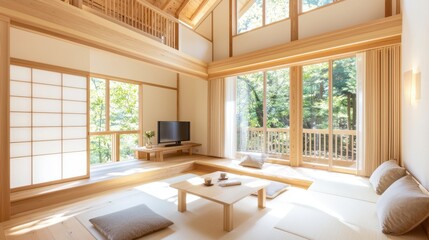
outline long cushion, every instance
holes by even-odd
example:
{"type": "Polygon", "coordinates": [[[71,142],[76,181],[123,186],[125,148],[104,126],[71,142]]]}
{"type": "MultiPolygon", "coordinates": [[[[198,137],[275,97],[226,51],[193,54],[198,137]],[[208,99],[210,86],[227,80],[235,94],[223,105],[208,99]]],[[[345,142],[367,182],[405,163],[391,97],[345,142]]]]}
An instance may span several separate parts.
{"type": "Polygon", "coordinates": [[[405,176],[406,172],[405,168],[400,167],[395,160],[390,160],[381,164],[373,173],[370,177],[369,180],[370,182],[377,194],[381,194],[393,183],[397,180],[404,176],[405,176]]]}
{"type": "Polygon", "coordinates": [[[134,239],[154,232],[165,228],[173,224],[171,221],[155,213],[145,205],[141,204],[127,209],[91,219],[89,220],[95,227],[99,231],[110,240],[125,240],[134,239]]]}
{"type": "Polygon", "coordinates": [[[376,207],[377,214],[383,233],[397,235],[403,234],[413,229],[426,219],[429,215],[429,195],[423,193],[417,184],[410,175],[408,175],[400,179],[391,185],[381,196],[377,202],[376,207]]]}
{"type": "Polygon", "coordinates": [[[245,154],[241,156],[241,161],[240,165],[245,167],[249,167],[261,169],[265,161],[266,157],[264,154],[245,154]]]}

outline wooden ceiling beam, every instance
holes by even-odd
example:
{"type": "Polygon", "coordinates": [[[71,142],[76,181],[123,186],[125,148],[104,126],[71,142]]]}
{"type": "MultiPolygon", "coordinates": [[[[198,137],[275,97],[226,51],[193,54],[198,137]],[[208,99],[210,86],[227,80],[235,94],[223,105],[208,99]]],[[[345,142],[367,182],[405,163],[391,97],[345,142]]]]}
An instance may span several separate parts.
{"type": "Polygon", "coordinates": [[[164,11],[168,8],[172,1],[173,0],[167,0],[163,6],[160,8],[164,11]]]}
{"type": "Polygon", "coordinates": [[[210,0],[203,0],[195,11],[192,15],[190,19],[193,22],[194,19],[202,10],[209,1],[210,0]]]}
{"type": "Polygon", "coordinates": [[[177,10],[175,14],[176,18],[179,18],[180,15],[183,10],[190,1],[191,0],[184,0],[180,6],[177,10]]]}
{"type": "Polygon", "coordinates": [[[43,0],[22,0],[18,1],[0,0],[0,14],[9,17],[12,25],[25,28],[92,47],[104,50],[135,59],[163,68],[167,70],[205,79],[207,78],[207,64],[202,61],[181,52],[129,29],[93,14],[63,3],[61,1],[43,0]]]}
{"type": "Polygon", "coordinates": [[[330,56],[361,51],[382,46],[401,43],[402,25],[402,15],[396,15],[391,17],[377,20],[368,23],[321,35],[291,42],[275,47],[259,50],[254,52],[233,57],[223,60],[210,63],[208,69],[209,79],[214,79],[231,76],[266,69],[289,65],[316,59],[325,58],[330,56]]]}

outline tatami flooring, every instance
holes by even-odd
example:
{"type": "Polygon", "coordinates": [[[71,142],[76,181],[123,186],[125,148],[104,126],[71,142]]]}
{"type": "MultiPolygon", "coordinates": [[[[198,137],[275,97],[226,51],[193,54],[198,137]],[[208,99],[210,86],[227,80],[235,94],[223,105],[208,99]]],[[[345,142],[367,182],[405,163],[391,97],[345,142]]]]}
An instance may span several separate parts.
{"type": "MultiPolygon", "coordinates": [[[[303,239],[295,235],[274,228],[286,213],[285,203],[291,199],[298,199],[306,189],[293,187],[273,200],[268,200],[265,209],[258,209],[257,204],[257,198],[253,196],[246,197],[234,205],[234,229],[230,232],[223,231],[223,210],[221,205],[196,197],[188,197],[188,211],[184,213],[177,212],[177,190],[168,187],[168,180],[158,180],[153,182],[111,190],[74,200],[70,202],[60,203],[21,214],[6,222],[0,224],[0,229],[5,233],[0,235],[0,239],[80,239],[103,239],[101,235],[92,227],[88,220],[93,217],[102,215],[139,204],[144,203],[160,214],[173,221],[174,225],[162,231],[149,235],[143,239],[267,239],[303,239]]],[[[339,174],[316,170],[297,169],[292,170],[308,179],[319,179],[331,177],[337,179],[343,177],[347,179],[350,175],[339,174]]],[[[124,169],[103,169],[104,173],[98,176],[108,176],[115,172],[119,174],[126,174],[133,171],[139,171],[140,167],[124,166],[124,169]]],[[[198,168],[185,174],[205,174],[206,170],[198,168]]],[[[138,164],[145,164],[154,168],[163,166],[158,163],[147,163],[143,162],[138,164]]],[[[173,158],[167,164],[182,160],[173,158]]],[[[283,170],[284,166],[278,165],[278,171],[283,170]]],[[[211,159],[208,161],[225,161],[223,160],[211,159]]],[[[274,165],[270,167],[272,171],[276,170],[274,165]]],[[[195,161],[200,157],[195,156],[195,161]]]]}

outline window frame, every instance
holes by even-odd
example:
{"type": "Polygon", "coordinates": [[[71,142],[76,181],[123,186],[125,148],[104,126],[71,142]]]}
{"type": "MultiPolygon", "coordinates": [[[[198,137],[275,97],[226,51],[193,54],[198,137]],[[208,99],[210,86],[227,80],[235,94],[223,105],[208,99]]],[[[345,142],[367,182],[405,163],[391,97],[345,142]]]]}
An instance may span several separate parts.
{"type": "Polygon", "coordinates": [[[287,18],[285,18],[275,21],[271,22],[267,24],[266,21],[266,0],[262,0],[262,25],[242,32],[238,33],[238,25],[239,21],[238,14],[238,6],[237,1],[239,0],[235,0],[234,3],[234,8],[233,13],[235,16],[235,23],[230,23],[235,25],[235,35],[233,36],[236,36],[250,32],[255,30],[258,29],[274,24],[284,21],[291,19],[290,18],[290,10],[289,8],[289,13],[287,18]]]}
{"type": "MultiPolygon", "coordinates": [[[[268,148],[267,135],[269,131],[268,129],[275,129],[273,128],[268,128],[267,123],[268,120],[267,103],[268,76],[267,71],[275,71],[279,70],[288,69],[289,74],[288,75],[289,81],[289,85],[291,80],[291,66],[286,65],[274,68],[260,70],[243,74],[244,75],[261,72],[262,73],[263,79],[263,89],[262,93],[263,101],[263,126],[259,127],[263,130],[263,141],[265,143],[261,147],[261,152],[259,153],[266,154],[270,159],[270,161],[276,162],[287,165],[290,165],[290,152],[284,153],[269,153],[268,148]]],[[[245,151],[239,150],[237,145],[235,149],[234,149],[236,154],[243,154],[254,153],[250,151],[245,151]]],[[[283,129],[289,129],[286,131],[290,132],[290,126],[283,129]]],[[[290,97],[291,90],[289,86],[289,99],[290,97]]],[[[290,111],[290,98],[288,103],[290,111]]],[[[235,81],[237,81],[239,75],[237,75],[235,81]]],[[[290,149],[289,145],[286,149],[290,149]]],[[[237,91],[237,89],[234,90],[237,91]]],[[[289,117],[290,119],[290,114],[289,117]]]]}
{"type": "MultiPolygon", "coordinates": [[[[107,164],[121,161],[120,150],[120,143],[121,135],[136,134],[138,135],[138,145],[143,145],[142,124],[142,110],[143,88],[143,83],[141,82],[125,79],[99,74],[89,74],[88,81],[88,90],[89,94],[88,105],[88,116],[91,120],[91,112],[90,108],[91,104],[90,94],[91,90],[90,85],[91,78],[96,78],[104,80],[106,84],[105,91],[105,96],[104,100],[105,104],[105,131],[91,131],[90,123],[88,127],[89,131],[89,146],[91,143],[91,137],[100,136],[104,136],[111,135],[112,140],[111,158],[111,162],[98,164],[89,164],[92,166],[107,164]],[[110,86],[112,81],[136,85],[138,86],[138,129],[134,130],[110,130],[110,93],[111,89],[110,86]]],[[[89,154],[91,157],[91,148],[88,148],[89,154]]],[[[91,161],[90,156],[89,158],[89,162],[91,161]]]]}

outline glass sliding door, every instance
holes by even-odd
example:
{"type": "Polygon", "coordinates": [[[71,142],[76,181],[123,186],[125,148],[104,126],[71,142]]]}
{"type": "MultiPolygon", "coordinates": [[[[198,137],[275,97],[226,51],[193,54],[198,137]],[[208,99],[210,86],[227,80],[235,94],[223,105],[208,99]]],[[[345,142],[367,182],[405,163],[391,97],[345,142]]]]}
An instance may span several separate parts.
{"type": "Polygon", "coordinates": [[[263,108],[264,102],[263,97],[264,87],[264,76],[263,72],[259,72],[243,75],[237,77],[236,97],[237,129],[237,151],[242,152],[263,152],[264,148],[264,112],[263,108]]]}
{"type": "Polygon", "coordinates": [[[328,167],[329,163],[329,83],[329,65],[327,62],[303,66],[302,69],[302,87],[303,91],[302,100],[303,112],[302,110],[303,126],[303,154],[302,158],[303,162],[323,165],[328,167]]]}
{"type": "Polygon", "coordinates": [[[303,147],[302,162],[308,164],[324,167],[330,169],[343,169],[352,170],[356,169],[356,61],[355,57],[338,59],[327,62],[309,65],[302,67],[302,101],[303,137],[302,135],[303,147]]]}
{"type": "Polygon", "coordinates": [[[357,85],[356,80],[356,57],[333,60],[332,63],[332,126],[333,130],[332,143],[333,148],[332,163],[333,167],[356,169],[356,111],[356,89],[357,85]]]}
{"type": "Polygon", "coordinates": [[[237,152],[252,152],[265,153],[274,158],[281,160],[288,160],[290,152],[289,145],[290,145],[289,132],[289,113],[290,77],[289,68],[285,68],[263,72],[259,72],[238,76],[236,82],[236,98],[237,152]]]}
{"type": "Polygon", "coordinates": [[[267,110],[266,127],[267,153],[274,157],[283,159],[290,155],[289,142],[290,144],[289,133],[289,118],[290,114],[289,112],[290,80],[289,68],[282,69],[276,70],[266,72],[266,112],[267,110]]]}

